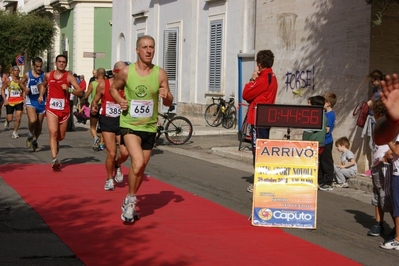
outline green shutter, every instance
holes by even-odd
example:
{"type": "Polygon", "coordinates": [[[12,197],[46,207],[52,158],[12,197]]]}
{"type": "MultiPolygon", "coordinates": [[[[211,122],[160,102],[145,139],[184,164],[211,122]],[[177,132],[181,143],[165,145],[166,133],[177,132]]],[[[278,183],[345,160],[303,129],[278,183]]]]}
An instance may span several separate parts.
{"type": "MultiPolygon", "coordinates": [[[[169,86],[171,92],[174,97],[175,104],[177,100],[178,78],[178,48],[178,29],[169,29],[164,31],[163,50],[163,67],[166,72],[168,76],[169,86]]],[[[162,109],[165,110],[164,106],[162,109]]]]}
{"type": "Polygon", "coordinates": [[[210,41],[209,64],[209,91],[214,92],[221,92],[221,75],[222,53],[222,42],[223,24],[223,20],[217,20],[210,23],[210,41]]]}

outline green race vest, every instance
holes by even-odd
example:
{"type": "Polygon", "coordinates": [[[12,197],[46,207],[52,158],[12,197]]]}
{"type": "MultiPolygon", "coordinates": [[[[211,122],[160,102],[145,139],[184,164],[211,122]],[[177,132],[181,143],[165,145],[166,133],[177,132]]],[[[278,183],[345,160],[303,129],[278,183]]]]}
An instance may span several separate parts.
{"type": "Polygon", "coordinates": [[[151,132],[155,133],[157,131],[158,111],[159,83],[159,67],[154,65],[153,69],[149,75],[144,77],[138,75],[135,69],[135,64],[130,64],[129,70],[126,84],[124,90],[125,97],[128,102],[128,107],[127,111],[124,111],[120,117],[120,128],[127,128],[138,131],[151,132]]]}
{"type": "MultiPolygon", "coordinates": [[[[92,91],[89,97],[90,97],[89,100],[90,104],[94,98],[96,94],[96,90],[99,83],[97,82],[99,81],[93,81],[91,82],[92,86],[92,91]]],[[[99,102],[100,104],[101,102],[101,98],[99,102]]]]}

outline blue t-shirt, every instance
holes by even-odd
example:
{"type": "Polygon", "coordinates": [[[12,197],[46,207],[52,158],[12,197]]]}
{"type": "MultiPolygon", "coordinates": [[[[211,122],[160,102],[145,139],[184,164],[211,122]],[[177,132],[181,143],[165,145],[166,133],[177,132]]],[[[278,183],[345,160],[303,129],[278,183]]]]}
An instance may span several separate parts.
{"type": "Polygon", "coordinates": [[[329,131],[330,132],[326,133],[325,145],[327,145],[333,142],[333,140],[332,133],[335,126],[336,115],[335,114],[333,110],[330,111],[325,113],[325,114],[327,118],[327,127],[329,127],[329,131]]]}
{"type": "Polygon", "coordinates": [[[38,77],[34,77],[31,70],[28,73],[29,78],[26,85],[30,90],[28,94],[27,95],[27,103],[36,102],[38,102],[39,92],[39,90],[38,85],[42,83],[44,80],[44,72],[42,71],[40,75],[38,77]]]}

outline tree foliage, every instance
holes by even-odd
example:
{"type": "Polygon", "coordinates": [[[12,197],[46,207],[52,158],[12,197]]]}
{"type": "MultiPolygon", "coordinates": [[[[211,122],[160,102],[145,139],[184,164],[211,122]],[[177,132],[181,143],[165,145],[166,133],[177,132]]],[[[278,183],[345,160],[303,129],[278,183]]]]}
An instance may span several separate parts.
{"type": "Polygon", "coordinates": [[[51,48],[56,30],[54,22],[47,17],[42,17],[38,15],[34,14],[17,13],[13,14],[4,11],[0,11],[0,38],[1,42],[0,49],[0,63],[4,65],[14,65],[16,56],[19,54],[23,54],[27,58],[32,58],[38,56],[42,56],[43,52],[50,48],[51,48]]]}
{"type": "Polygon", "coordinates": [[[378,10],[376,14],[376,20],[373,20],[373,26],[380,26],[382,23],[382,19],[386,9],[388,8],[390,4],[395,3],[395,2],[399,4],[399,0],[365,0],[367,4],[372,5],[376,5],[378,8],[378,10]]]}

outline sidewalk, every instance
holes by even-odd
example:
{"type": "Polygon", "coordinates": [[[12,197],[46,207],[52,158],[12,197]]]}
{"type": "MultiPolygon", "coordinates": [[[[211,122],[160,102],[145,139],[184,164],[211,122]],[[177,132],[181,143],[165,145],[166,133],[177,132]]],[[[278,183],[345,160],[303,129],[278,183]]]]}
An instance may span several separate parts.
{"type": "Polygon", "coordinates": [[[187,117],[191,122],[193,126],[193,136],[197,136],[216,135],[228,135],[237,134],[238,130],[237,126],[236,128],[227,129],[221,126],[221,125],[217,127],[212,127],[206,124],[206,123],[203,117],[187,117]]]}

